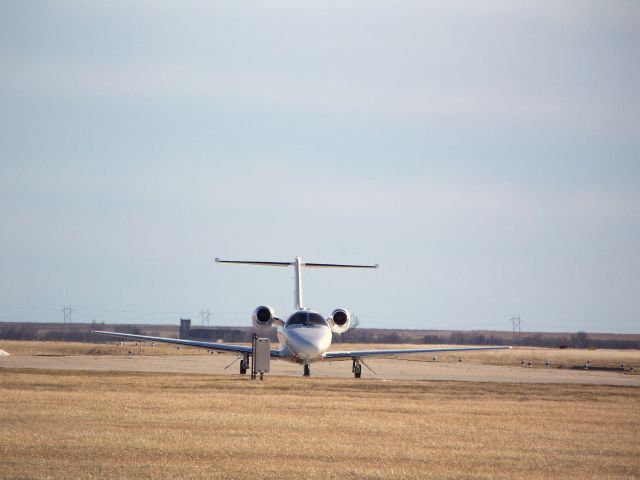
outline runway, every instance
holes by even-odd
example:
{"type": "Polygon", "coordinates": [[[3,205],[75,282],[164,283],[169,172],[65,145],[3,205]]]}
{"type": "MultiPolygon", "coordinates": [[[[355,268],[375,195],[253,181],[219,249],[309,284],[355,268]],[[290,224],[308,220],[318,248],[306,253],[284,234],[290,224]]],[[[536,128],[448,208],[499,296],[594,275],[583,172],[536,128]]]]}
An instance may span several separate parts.
{"type": "MultiPolygon", "coordinates": [[[[371,378],[379,380],[428,380],[540,384],[573,384],[627,386],[640,386],[640,375],[615,372],[588,371],[551,368],[527,368],[507,366],[493,366],[465,363],[447,363],[412,361],[392,359],[372,359],[367,362],[377,375],[364,368],[362,381],[371,378]]],[[[0,368],[109,371],[188,373],[223,375],[238,375],[238,363],[234,364],[225,370],[225,366],[233,361],[233,356],[219,355],[186,355],[150,356],[138,355],[130,356],[23,356],[0,356],[0,368]]],[[[311,365],[311,373],[313,377],[326,378],[345,378],[352,377],[350,361],[317,362],[311,365]]],[[[271,372],[267,375],[290,376],[302,376],[302,369],[300,365],[275,360],[271,362],[271,372]]]]}

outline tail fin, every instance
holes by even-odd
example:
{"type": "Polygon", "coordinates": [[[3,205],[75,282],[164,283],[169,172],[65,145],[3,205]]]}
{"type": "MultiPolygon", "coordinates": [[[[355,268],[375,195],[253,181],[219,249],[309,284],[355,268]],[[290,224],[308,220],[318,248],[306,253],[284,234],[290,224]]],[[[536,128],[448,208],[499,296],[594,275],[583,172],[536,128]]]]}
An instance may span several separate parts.
{"type": "Polygon", "coordinates": [[[272,266],[281,267],[294,266],[296,273],[295,305],[296,309],[300,310],[304,309],[302,298],[301,267],[314,268],[379,268],[379,264],[369,265],[343,264],[313,263],[301,261],[300,257],[296,257],[293,262],[252,261],[240,260],[223,260],[219,258],[214,259],[216,263],[241,264],[264,266],[272,266]]]}

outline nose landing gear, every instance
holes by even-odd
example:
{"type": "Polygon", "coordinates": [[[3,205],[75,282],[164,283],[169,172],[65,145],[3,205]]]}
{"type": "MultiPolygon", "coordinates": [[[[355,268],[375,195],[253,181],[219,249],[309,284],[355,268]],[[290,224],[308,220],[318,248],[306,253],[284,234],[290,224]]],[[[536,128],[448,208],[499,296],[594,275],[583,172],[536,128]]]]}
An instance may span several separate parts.
{"type": "Polygon", "coordinates": [[[305,363],[304,365],[303,374],[304,377],[310,377],[310,368],[309,364],[305,363]]]}
{"type": "Polygon", "coordinates": [[[359,359],[357,358],[353,358],[352,372],[354,373],[354,377],[357,378],[361,378],[362,366],[359,359]]]}

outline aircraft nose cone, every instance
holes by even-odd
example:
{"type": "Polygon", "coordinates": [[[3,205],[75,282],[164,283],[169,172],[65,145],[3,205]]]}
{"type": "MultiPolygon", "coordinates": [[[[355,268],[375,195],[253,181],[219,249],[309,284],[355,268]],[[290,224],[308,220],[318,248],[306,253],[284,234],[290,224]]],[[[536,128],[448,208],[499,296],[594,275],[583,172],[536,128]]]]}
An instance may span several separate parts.
{"type": "Polygon", "coordinates": [[[317,358],[328,349],[331,339],[331,334],[329,328],[301,328],[290,329],[287,333],[287,345],[293,354],[300,358],[307,359],[317,358]]]}

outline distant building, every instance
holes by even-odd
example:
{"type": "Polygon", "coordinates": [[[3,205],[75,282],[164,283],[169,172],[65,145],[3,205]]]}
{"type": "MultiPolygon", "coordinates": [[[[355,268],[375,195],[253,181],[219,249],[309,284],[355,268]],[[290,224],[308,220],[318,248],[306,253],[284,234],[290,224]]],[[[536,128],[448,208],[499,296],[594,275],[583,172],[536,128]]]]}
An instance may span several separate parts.
{"type": "Polygon", "coordinates": [[[180,327],[179,338],[182,339],[188,339],[190,338],[191,326],[191,319],[182,319],[181,317],[180,322],[180,327]]]}

